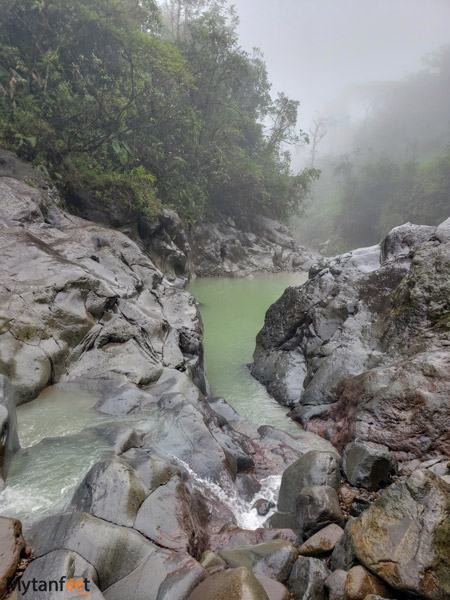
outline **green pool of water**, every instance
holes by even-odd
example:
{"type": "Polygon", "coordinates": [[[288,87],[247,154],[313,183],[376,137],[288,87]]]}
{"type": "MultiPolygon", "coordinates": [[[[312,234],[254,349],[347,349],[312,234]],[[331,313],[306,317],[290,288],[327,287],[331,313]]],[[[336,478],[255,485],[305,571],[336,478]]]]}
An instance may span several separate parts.
{"type": "Polygon", "coordinates": [[[259,424],[271,425],[290,432],[298,432],[298,425],[286,416],[288,409],[280,405],[269,395],[264,387],[251,376],[247,366],[252,360],[256,335],[263,325],[265,313],[270,305],[281,296],[285,288],[291,285],[299,285],[307,280],[307,273],[258,274],[251,279],[207,278],[196,279],[190,283],[189,290],[198,301],[204,325],[204,340],[207,377],[211,386],[211,393],[216,396],[222,396],[234,409],[247,418],[259,424]]]}

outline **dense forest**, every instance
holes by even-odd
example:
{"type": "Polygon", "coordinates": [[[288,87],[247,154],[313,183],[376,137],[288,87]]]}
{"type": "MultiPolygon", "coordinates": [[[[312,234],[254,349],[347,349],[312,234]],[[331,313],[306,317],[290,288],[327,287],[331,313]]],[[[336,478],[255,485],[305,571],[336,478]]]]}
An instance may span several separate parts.
{"type": "Polygon", "coordinates": [[[299,237],[307,244],[318,245],[329,239],[326,252],[333,253],[376,243],[393,227],[408,221],[424,224],[437,224],[449,216],[450,208],[450,45],[424,58],[424,68],[400,81],[379,82],[352,87],[331,109],[330,116],[318,116],[310,130],[311,142],[307,164],[320,168],[321,176],[314,189],[314,203],[301,220],[297,218],[294,223],[299,237]]]}
{"type": "Polygon", "coordinates": [[[218,211],[248,224],[257,212],[283,221],[302,204],[317,170],[307,168],[295,175],[291,168],[289,145],[306,142],[307,137],[296,125],[299,102],[280,94],[273,100],[263,57],[259,51],[249,54],[239,47],[236,30],[237,16],[224,0],[171,0],[159,5],[153,0],[37,0],[0,0],[0,143],[48,173],[65,195],[99,197],[129,204],[137,212],[151,217],[164,205],[176,209],[187,223],[218,211]]]}

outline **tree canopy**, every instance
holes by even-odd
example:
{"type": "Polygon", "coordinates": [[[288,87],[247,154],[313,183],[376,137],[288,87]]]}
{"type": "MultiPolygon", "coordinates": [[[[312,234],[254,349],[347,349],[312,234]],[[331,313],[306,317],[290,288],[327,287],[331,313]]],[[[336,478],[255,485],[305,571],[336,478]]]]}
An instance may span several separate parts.
{"type": "Polygon", "coordinates": [[[296,175],[291,171],[288,144],[301,142],[307,137],[296,129],[298,103],[281,94],[273,101],[262,55],[257,51],[250,55],[239,47],[236,31],[237,17],[224,0],[168,0],[161,6],[150,0],[19,0],[0,0],[0,143],[37,165],[67,193],[107,197],[114,201],[128,202],[138,213],[153,215],[164,205],[175,208],[186,221],[195,221],[217,210],[248,224],[257,212],[283,220],[301,204],[317,171],[308,168],[296,175]]]}

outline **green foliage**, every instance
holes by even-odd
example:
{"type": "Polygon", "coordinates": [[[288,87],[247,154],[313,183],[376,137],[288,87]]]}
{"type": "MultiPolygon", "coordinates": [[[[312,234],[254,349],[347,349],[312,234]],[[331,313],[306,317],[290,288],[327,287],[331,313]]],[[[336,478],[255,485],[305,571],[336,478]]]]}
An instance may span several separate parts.
{"type": "Polygon", "coordinates": [[[235,14],[220,0],[169,0],[162,14],[153,0],[4,0],[0,0],[0,143],[37,165],[69,193],[127,203],[139,213],[154,214],[162,204],[175,208],[186,221],[194,221],[218,209],[248,224],[257,212],[283,219],[300,205],[316,172],[310,170],[294,176],[285,144],[300,143],[306,136],[295,132],[298,104],[282,94],[272,103],[264,62],[259,52],[250,55],[238,47],[235,14]],[[272,127],[265,131],[263,121],[271,119],[272,127]]]}

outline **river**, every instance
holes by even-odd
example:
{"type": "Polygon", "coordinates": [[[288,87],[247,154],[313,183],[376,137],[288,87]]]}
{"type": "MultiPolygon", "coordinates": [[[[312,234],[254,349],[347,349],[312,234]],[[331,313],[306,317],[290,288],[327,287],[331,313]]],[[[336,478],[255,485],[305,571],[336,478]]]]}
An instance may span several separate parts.
{"type": "Polygon", "coordinates": [[[307,272],[298,273],[258,274],[250,278],[199,278],[191,282],[189,290],[198,302],[204,325],[204,336],[206,371],[211,388],[212,395],[224,397],[235,410],[250,420],[261,425],[271,425],[289,432],[298,432],[298,425],[286,416],[288,409],[277,403],[267,392],[264,386],[252,377],[247,366],[252,360],[256,335],[263,325],[265,312],[272,303],[281,296],[285,288],[291,285],[299,285],[307,280],[307,272]]]}
{"type": "MultiPolygon", "coordinates": [[[[19,434],[22,450],[14,456],[7,479],[7,485],[0,495],[0,514],[21,519],[25,533],[36,520],[63,510],[87,472],[95,463],[112,455],[111,447],[95,427],[107,424],[128,424],[144,431],[152,429],[152,423],[141,417],[123,419],[103,414],[93,409],[97,399],[79,390],[61,384],[46,388],[35,401],[20,406],[17,411],[19,434]]],[[[263,386],[253,379],[247,367],[252,357],[256,334],[263,324],[265,312],[270,304],[280,296],[286,286],[301,283],[306,279],[306,274],[259,274],[251,279],[197,279],[191,283],[190,290],[199,302],[205,330],[205,352],[207,372],[213,394],[222,396],[241,414],[259,424],[268,424],[293,432],[298,432],[298,425],[286,417],[287,410],[270,397],[263,386]]],[[[234,493],[226,492],[210,482],[200,479],[191,473],[197,484],[226,503],[234,513],[240,526],[251,529],[261,526],[265,518],[257,516],[255,510],[234,493]]],[[[258,496],[276,500],[280,477],[270,477],[262,482],[262,488],[258,496]]]]}

